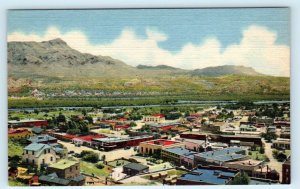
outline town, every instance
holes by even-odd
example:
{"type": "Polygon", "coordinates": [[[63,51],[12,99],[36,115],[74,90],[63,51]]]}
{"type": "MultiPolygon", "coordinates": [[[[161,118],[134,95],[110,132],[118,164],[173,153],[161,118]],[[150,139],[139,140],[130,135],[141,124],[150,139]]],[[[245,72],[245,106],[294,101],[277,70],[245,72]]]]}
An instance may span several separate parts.
{"type": "Polygon", "coordinates": [[[228,185],[247,184],[251,185],[272,184],[290,184],[290,103],[285,101],[267,102],[258,103],[250,102],[218,103],[210,105],[204,105],[195,104],[178,106],[172,105],[168,106],[112,107],[59,107],[16,109],[9,109],[8,124],[9,185],[14,186],[83,186],[138,185],[228,185]]]}

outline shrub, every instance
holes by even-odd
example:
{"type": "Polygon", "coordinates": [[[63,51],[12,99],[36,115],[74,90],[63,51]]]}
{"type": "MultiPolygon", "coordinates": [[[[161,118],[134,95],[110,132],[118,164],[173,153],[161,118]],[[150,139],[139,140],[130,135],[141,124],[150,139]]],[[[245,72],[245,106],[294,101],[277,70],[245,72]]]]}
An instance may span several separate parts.
{"type": "Polygon", "coordinates": [[[85,155],[82,159],[85,161],[92,162],[90,163],[94,163],[98,162],[99,158],[99,155],[95,153],[93,153],[85,155]]]}
{"type": "Polygon", "coordinates": [[[96,166],[98,169],[103,169],[104,167],[105,166],[101,163],[97,163],[96,166]]]}

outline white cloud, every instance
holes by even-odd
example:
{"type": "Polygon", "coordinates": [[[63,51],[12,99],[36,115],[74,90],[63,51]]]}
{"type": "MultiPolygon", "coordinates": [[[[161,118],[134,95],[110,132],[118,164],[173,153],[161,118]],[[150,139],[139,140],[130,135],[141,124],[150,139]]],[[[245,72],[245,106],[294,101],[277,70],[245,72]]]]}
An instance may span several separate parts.
{"type": "Polygon", "coordinates": [[[276,32],[272,31],[265,27],[252,25],[243,31],[243,36],[239,44],[233,44],[228,46],[222,50],[220,41],[214,37],[207,38],[202,44],[193,44],[189,43],[185,44],[179,52],[174,53],[159,47],[158,43],[168,40],[168,35],[153,29],[147,28],[146,31],[147,36],[143,38],[138,37],[134,31],[130,29],[124,29],[120,35],[113,42],[106,44],[102,44],[92,45],[89,41],[85,34],[80,31],[73,31],[65,33],[61,33],[57,28],[53,27],[48,28],[47,32],[42,36],[34,34],[24,34],[19,32],[15,32],[8,35],[8,41],[44,41],[56,38],[61,38],[68,43],[69,46],[79,51],[96,55],[110,56],[114,58],[119,59],[131,65],[135,66],[139,64],[150,65],[158,65],[162,64],[187,69],[194,69],[228,64],[249,66],[264,74],[286,76],[290,76],[290,48],[286,45],[279,45],[275,43],[277,36],[276,32]]]}

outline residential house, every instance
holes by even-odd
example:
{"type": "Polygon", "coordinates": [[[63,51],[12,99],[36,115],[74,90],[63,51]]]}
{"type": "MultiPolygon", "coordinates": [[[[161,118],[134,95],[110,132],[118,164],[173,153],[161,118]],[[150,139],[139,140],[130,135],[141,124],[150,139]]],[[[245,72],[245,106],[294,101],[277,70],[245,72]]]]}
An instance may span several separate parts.
{"type": "Polygon", "coordinates": [[[47,165],[55,163],[57,161],[58,157],[56,154],[55,150],[51,146],[47,144],[35,143],[31,143],[23,149],[23,152],[22,159],[25,163],[33,165],[38,167],[39,168],[44,165],[47,165]]]}

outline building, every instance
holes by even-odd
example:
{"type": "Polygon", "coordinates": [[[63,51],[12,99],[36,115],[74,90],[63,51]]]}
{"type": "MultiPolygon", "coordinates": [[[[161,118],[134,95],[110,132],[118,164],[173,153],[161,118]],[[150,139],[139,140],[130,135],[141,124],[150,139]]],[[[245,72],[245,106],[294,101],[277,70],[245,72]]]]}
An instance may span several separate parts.
{"type": "Polygon", "coordinates": [[[150,140],[153,140],[153,136],[145,135],[143,136],[139,136],[124,138],[117,138],[113,137],[101,138],[93,138],[92,141],[92,146],[99,148],[97,149],[102,149],[106,151],[107,151],[115,149],[128,147],[137,146],[142,142],[150,140]]]}
{"type": "Polygon", "coordinates": [[[63,159],[51,165],[47,168],[48,175],[44,175],[40,176],[39,181],[44,184],[48,185],[69,186],[79,186],[84,185],[85,181],[85,177],[80,173],[80,164],[79,162],[66,159],[63,159]]]}
{"type": "Polygon", "coordinates": [[[257,129],[255,126],[247,125],[241,125],[240,127],[240,131],[250,132],[254,132],[258,130],[257,129]]]}
{"type": "Polygon", "coordinates": [[[161,159],[165,160],[166,161],[171,162],[176,165],[179,166],[183,165],[184,166],[190,168],[194,167],[194,154],[198,153],[193,151],[183,148],[185,147],[173,147],[171,148],[167,148],[162,150],[161,153],[161,159]]]}
{"type": "Polygon", "coordinates": [[[91,146],[92,144],[92,139],[101,138],[106,138],[106,136],[104,135],[89,135],[85,136],[79,136],[72,138],[72,143],[74,143],[76,145],[82,145],[91,146]]]}
{"type": "Polygon", "coordinates": [[[35,143],[50,144],[57,143],[57,139],[49,135],[36,135],[38,136],[33,136],[28,139],[29,142],[31,143],[35,143]]]}
{"type": "Polygon", "coordinates": [[[184,132],[186,133],[181,133],[180,136],[180,138],[190,139],[201,140],[206,140],[208,139],[208,135],[206,134],[204,134],[196,132],[184,132]]]}
{"type": "Polygon", "coordinates": [[[169,122],[167,123],[156,123],[148,124],[151,130],[154,131],[167,131],[172,129],[173,128],[177,127],[177,126],[181,124],[177,122],[169,122]]]}
{"type": "Polygon", "coordinates": [[[225,162],[224,165],[226,167],[239,170],[242,170],[247,173],[250,177],[254,176],[256,170],[260,168],[260,166],[263,166],[263,161],[254,160],[250,159],[246,160],[230,162],[225,162]]]}
{"type": "Polygon", "coordinates": [[[215,132],[219,132],[223,130],[227,127],[228,123],[224,122],[212,122],[214,123],[202,124],[201,126],[201,130],[204,131],[213,132],[213,133],[215,132]]]}
{"type": "Polygon", "coordinates": [[[203,140],[187,139],[182,139],[182,143],[183,142],[186,149],[197,152],[202,152],[206,149],[207,145],[207,141],[203,140]]]}
{"type": "Polygon", "coordinates": [[[19,139],[28,138],[34,135],[33,134],[33,133],[27,129],[23,128],[20,128],[16,129],[9,129],[8,132],[8,138],[11,139],[19,139]]]}
{"type": "Polygon", "coordinates": [[[152,114],[154,115],[147,116],[143,116],[143,121],[146,123],[161,123],[165,121],[165,116],[162,114],[152,114]]]}
{"type": "Polygon", "coordinates": [[[230,144],[231,141],[233,140],[240,141],[240,145],[243,146],[251,146],[255,145],[262,146],[262,138],[258,135],[249,135],[239,134],[241,135],[235,134],[237,135],[210,135],[212,141],[225,143],[230,144]]]}
{"type": "Polygon", "coordinates": [[[258,169],[254,171],[254,176],[252,177],[267,179],[275,180],[279,180],[279,173],[274,169],[272,169],[268,166],[270,165],[263,166],[265,165],[260,165],[258,169]]]}
{"type": "Polygon", "coordinates": [[[144,155],[151,155],[157,152],[159,152],[163,149],[173,147],[182,146],[183,144],[183,143],[175,141],[160,139],[156,140],[153,140],[139,143],[139,153],[143,154],[144,155]]]}
{"type": "Polygon", "coordinates": [[[247,152],[248,151],[244,148],[238,147],[230,147],[226,148],[212,151],[204,152],[196,154],[195,155],[195,164],[198,165],[214,165],[223,166],[226,162],[230,162],[243,160],[248,159],[247,152]]]}
{"type": "Polygon", "coordinates": [[[274,148],[282,150],[290,150],[290,139],[277,138],[274,142],[273,140],[272,147],[274,148]]]}
{"type": "Polygon", "coordinates": [[[266,130],[267,130],[267,133],[276,133],[276,126],[271,125],[269,126],[268,126],[266,130]]]}
{"type": "Polygon", "coordinates": [[[290,135],[291,137],[290,132],[290,127],[282,127],[281,130],[280,134],[280,138],[285,138],[290,139],[291,138],[290,135]]]}
{"type": "Polygon", "coordinates": [[[124,173],[131,176],[133,175],[142,174],[140,173],[145,173],[149,172],[149,167],[145,165],[138,163],[130,163],[123,166],[123,173],[124,173]]]}
{"type": "Polygon", "coordinates": [[[23,162],[28,163],[26,164],[31,164],[38,167],[39,168],[44,165],[48,165],[56,162],[58,158],[55,151],[51,146],[47,144],[37,143],[31,143],[23,149],[23,154],[22,158],[23,162]]]}
{"type": "Polygon", "coordinates": [[[230,184],[233,179],[238,175],[239,175],[239,171],[238,170],[230,169],[225,167],[213,166],[198,166],[197,168],[192,170],[192,171],[182,175],[178,178],[176,184],[179,185],[226,185],[230,184]]]}
{"type": "Polygon", "coordinates": [[[43,134],[41,133],[45,130],[40,127],[36,127],[36,126],[32,128],[31,129],[32,133],[37,134],[43,134]]]}
{"type": "Polygon", "coordinates": [[[41,120],[27,119],[23,119],[25,120],[20,120],[18,121],[14,120],[8,121],[8,126],[11,128],[28,127],[36,127],[34,126],[39,127],[48,126],[48,121],[46,120],[41,120]]]}
{"type": "Polygon", "coordinates": [[[259,124],[272,125],[274,123],[274,119],[266,116],[261,116],[263,117],[255,117],[255,120],[257,124],[259,124]]]}
{"type": "Polygon", "coordinates": [[[286,161],[282,164],[282,184],[290,184],[291,182],[291,164],[290,157],[288,157],[286,161]]]}

